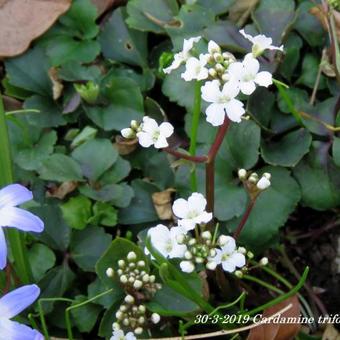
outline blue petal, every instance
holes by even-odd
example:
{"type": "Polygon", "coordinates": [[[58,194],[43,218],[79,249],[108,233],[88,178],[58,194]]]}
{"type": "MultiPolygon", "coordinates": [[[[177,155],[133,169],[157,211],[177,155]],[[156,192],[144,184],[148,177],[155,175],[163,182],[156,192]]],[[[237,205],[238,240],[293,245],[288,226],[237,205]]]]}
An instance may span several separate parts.
{"type": "MultiPolygon", "coordinates": [[[[38,297],[40,293],[40,289],[37,285],[34,284],[30,285],[26,285],[14,290],[0,298],[0,319],[5,318],[9,319],[17,315],[22,311],[32,304],[38,297]]],[[[0,329],[2,331],[1,326],[0,329]]]]}
{"type": "Polygon", "coordinates": [[[0,208],[4,207],[5,206],[14,206],[19,205],[25,202],[32,200],[33,197],[32,192],[23,186],[19,184],[12,184],[7,186],[0,190],[0,208]]]}
{"type": "MultiPolygon", "coordinates": [[[[7,261],[7,248],[5,236],[3,231],[1,227],[0,228],[0,268],[1,270],[5,268],[7,261]]],[[[1,312],[0,314],[1,316],[1,312]]]]}
{"type": "Polygon", "coordinates": [[[0,318],[0,340],[43,340],[44,338],[41,333],[37,332],[39,331],[34,330],[27,326],[14,321],[8,320],[9,319],[0,318]]]}
{"type": "Polygon", "coordinates": [[[38,217],[27,211],[19,208],[13,207],[5,207],[0,210],[0,226],[7,227],[13,227],[25,231],[41,232],[44,228],[44,224],[42,220],[38,217]]]}

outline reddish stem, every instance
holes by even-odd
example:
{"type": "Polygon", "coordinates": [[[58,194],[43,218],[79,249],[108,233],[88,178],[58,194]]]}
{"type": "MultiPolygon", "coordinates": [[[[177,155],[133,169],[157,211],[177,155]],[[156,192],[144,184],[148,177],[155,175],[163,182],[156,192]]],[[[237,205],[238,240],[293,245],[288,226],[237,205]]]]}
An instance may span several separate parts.
{"type": "Polygon", "coordinates": [[[207,160],[207,156],[192,156],[188,154],[185,154],[181,152],[174,150],[168,147],[167,148],[163,148],[162,150],[176,157],[184,159],[195,162],[196,163],[205,163],[207,160]]]}
{"type": "Polygon", "coordinates": [[[3,294],[9,293],[8,292],[10,288],[11,280],[11,266],[8,264],[6,267],[5,271],[6,277],[6,281],[5,286],[3,290],[3,294]]]}
{"type": "Polygon", "coordinates": [[[237,240],[240,234],[243,229],[243,228],[247,221],[253,208],[255,204],[256,198],[251,200],[242,218],[236,230],[235,231],[233,236],[235,240],[237,240]]]}
{"type": "Polygon", "coordinates": [[[224,122],[220,127],[216,135],[215,140],[210,149],[207,157],[208,157],[207,163],[208,162],[214,161],[214,160],[221,145],[224,139],[226,133],[230,124],[230,120],[229,120],[226,115],[225,118],[224,122]]]}
{"type": "Polygon", "coordinates": [[[215,162],[214,161],[206,163],[206,191],[207,207],[207,211],[213,213],[214,209],[214,197],[215,177],[214,170],[215,166],[215,162]]]}

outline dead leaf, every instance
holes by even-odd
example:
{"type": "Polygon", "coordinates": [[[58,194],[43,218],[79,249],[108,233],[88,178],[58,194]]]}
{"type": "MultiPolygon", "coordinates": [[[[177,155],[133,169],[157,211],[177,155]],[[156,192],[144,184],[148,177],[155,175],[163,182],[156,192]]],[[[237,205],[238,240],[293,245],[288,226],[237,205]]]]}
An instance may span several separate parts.
{"type": "Polygon", "coordinates": [[[173,188],[169,188],[164,191],[160,192],[156,192],[152,194],[152,200],[156,211],[158,216],[161,220],[168,220],[172,218],[172,203],[171,194],[176,191],[173,188]]]}
{"type": "Polygon", "coordinates": [[[340,334],[334,326],[333,324],[327,324],[327,325],[322,337],[322,340],[340,340],[340,334]]]}
{"type": "Polygon", "coordinates": [[[71,4],[71,0],[47,0],[43,1],[39,0],[2,0],[0,3],[0,57],[11,57],[23,53],[29,46],[32,40],[38,37],[48,30],[61,14],[67,11],[71,4]]]}
{"type": "Polygon", "coordinates": [[[138,144],[138,140],[136,139],[125,139],[118,135],[115,138],[116,142],[115,145],[117,148],[119,154],[122,155],[126,155],[131,153],[136,149],[138,144]]]}
{"type": "Polygon", "coordinates": [[[240,27],[244,25],[250,15],[252,10],[257,4],[259,0],[239,0],[234,2],[234,4],[230,7],[229,11],[229,15],[228,19],[235,23],[240,27]]]}
{"type": "Polygon", "coordinates": [[[98,16],[102,15],[105,12],[118,2],[120,1],[114,0],[91,0],[92,2],[96,7],[98,12],[98,16]]]}
{"type": "MultiPolygon", "coordinates": [[[[294,339],[295,335],[300,331],[301,325],[300,323],[276,323],[271,322],[262,324],[252,329],[249,334],[247,340],[287,340],[294,339]]],[[[288,299],[265,310],[262,316],[268,318],[281,310],[290,304],[292,304],[292,307],[280,315],[280,319],[287,318],[294,318],[298,319],[300,316],[300,307],[298,299],[296,295],[288,299]]]]}
{"type": "Polygon", "coordinates": [[[63,89],[64,87],[58,76],[58,69],[55,67],[53,67],[49,69],[48,74],[50,79],[52,83],[53,99],[56,100],[62,95],[63,89]]]}
{"type": "Polygon", "coordinates": [[[54,186],[48,189],[47,193],[46,191],[46,196],[49,197],[51,197],[61,199],[65,198],[66,195],[72,192],[76,189],[78,185],[77,182],[73,181],[66,181],[68,182],[64,182],[59,186],[54,186]]]}

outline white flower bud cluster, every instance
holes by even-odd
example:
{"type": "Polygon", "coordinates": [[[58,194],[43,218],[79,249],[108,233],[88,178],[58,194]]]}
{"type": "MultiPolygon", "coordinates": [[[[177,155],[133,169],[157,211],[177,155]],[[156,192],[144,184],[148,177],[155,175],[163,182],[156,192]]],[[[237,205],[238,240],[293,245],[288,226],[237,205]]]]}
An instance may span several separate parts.
{"type": "Polygon", "coordinates": [[[250,188],[252,189],[256,189],[258,191],[262,191],[268,188],[271,184],[270,180],[271,178],[271,174],[266,172],[264,173],[260,179],[259,175],[255,172],[249,173],[244,169],[239,169],[238,172],[238,176],[240,180],[248,183],[250,188]]]}
{"type": "Polygon", "coordinates": [[[131,120],[130,126],[129,128],[125,128],[121,130],[121,134],[124,138],[129,139],[134,139],[136,138],[136,134],[141,130],[140,125],[136,120],[131,120]]]}

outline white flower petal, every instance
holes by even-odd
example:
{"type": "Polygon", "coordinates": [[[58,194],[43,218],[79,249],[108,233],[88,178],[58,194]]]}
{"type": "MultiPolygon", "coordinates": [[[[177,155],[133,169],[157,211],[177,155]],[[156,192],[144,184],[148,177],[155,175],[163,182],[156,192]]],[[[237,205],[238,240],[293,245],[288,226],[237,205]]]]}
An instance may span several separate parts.
{"type": "Polygon", "coordinates": [[[239,123],[241,122],[241,117],[244,115],[245,111],[243,107],[243,103],[238,100],[234,99],[233,99],[226,104],[225,107],[227,114],[228,117],[231,121],[239,123]]]}
{"type": "Polygon", "coordinates": [[[172,135],[174,131],[174,127],[169,123],[168,122],[164,122],[159,126],[159,130],[161,134],[162,135],[167,138],[171,136],[172,135]]]}
{"type": "Polygon", "coordinates": [[[195,268],[194,264],[190,261],[183,261],[181,262],[180,263],[180,267],[183,272],[189,273],[193,272],[195,268]]]}
{"type": "Polygon", "coordinates": [[[251,36],[252,35],[246,34],[244,29],[243,29],[239,31],[244,37],[253,43],[254,41],[253,37],[251,36]]]}
{"type": "Polygon", "coordinates": [[[178,221],[178,225],[183,228],[187,231],[189,231],[195,229],[196,223],[194,219],[184,219],[186,218],[182,219],[178,221]]]}
{"type": "Polygon", "coordinates": [[[169,147],[167,146],[169,145],[166,139],[163,135],[159,135],[158,139],[157,140],[154,144],[154,147],[158,149],[161,148],[169,147]]]}
{"type": "Polygon", "coordinates": [[[11,206],[13,207],[21,204],[28,201],[32,200],[33,198],[32,192],[25,187],[19,184],[10,184],[0,190],[0,208],[4,207],[5,206],[11,206]]]}
{"type": "Polygon", "coordinates": [[[137,135],[138,141],[140,145],[147,148],[154,144],[154,142],[151,135],[145,132],[138,132],[137,135]]]}
{"type": "Polygon", "coordinates": [[[218,126],[222,125],[225,119],[225,113],[224,108],[225,110],[225,105],[223,104],[211,104],[207,107],[206,112],[206,116],[207,116],[206,120],[214,126],[218,126]]]}
{"type": "Polygon", "coordinates": [[[266,71],[262,71],[257,74],[254,81],[259,85],[262,86],[267,87],[272,84],[272,74],[266,71]]]}
{"type": "Polygon", "coordinates": [[[158,129],[158,125],[156,121],[156,120],[153,119],[147,116],[145,116],[143,117],[142,130],[145,132],[151,133],[158,129]]]}
{"type": "Polygon", "coordinates": [[[189,207],[188,203],[185,199],[181,198],[175,200],[172,207],[173,212],[177,218],[186,218],[187,215],[189,211],[189,207]]]}
{"type": "Polygon", "coordinates": [[[246,259],[244,255],[238,252],[234,252],[230,257],[229,261],[233,262],[236,267],[240,268],[246,265],[246,259]]]}
{"type": "Polygon", "coordinates": [[[198,223],[207,223],[212,220],[213,216],[213,214],[212,213],[204,212],[203,213],[199,215],[199,216],[195,218],[197,224],[198,223]]]}
{"type": "Polygon", "coordinates": [[[221,50],[220,46],[215,42],[216,41],[210,40],[208,44],[208,52],[211,54],[221,51],[221,50]]]}
{"type": "Polygon", "coordinates": [[[191,194],[191,195],[188,199],[189,210],[193,210],[197,211],[202,212],[205,210],[207,203],[207,202],[204,196],[200,193],[195,192],[191,194]]]}
{"type": "Polygon", "coordinates": [[[236,82],[232,80],[224,84],[222,91],[223,95],[226,96],[231,99],[232,98],[234,98],[239,94],[240,90],[239,86],[239,82],[236,82]]]}
{"type": "Polygon", "coordinates": [[[234,263],[229,259],[225,261],[222,261],[222,267],[224,271],[229,272],[231,273],[235,271],[236,267],[234,263]]]}
{"type": "Polygon", "coordinates": [[[231,254],[235,251],[236,247],[236,243],[234,238],[230,236],[225,236],[225,242],[223,246],[222,245],[222,250],[223,254],[231,254]]]}
{"type": "Polygon", "coordinates": [[[254,56],[250,53],[245,56],[243,61],[243,65],[245,69],[246,74],[250,74],[255,75],[258,73],[260,66],[260,65],[257,59],[253,57],[254,56]]]}
{"type": "Polygon", "coordinates": [[[256,86],[254,81],[245,81],[247,82],[242,82],[239,84],[241,92],[246,95],[250,95],[251,94],[255,91],[256,87],[256,86]]]}
{"type": "Polygon", "coordinates": [[[206,82],[204,86],[202,86],[201,90],[202,98],[207,102],[212,102],[210,103],[218,102],[222,94],[220,90],[220,84],[219,80],[212,80],[214,81],[210,81],[206,82]]]}

